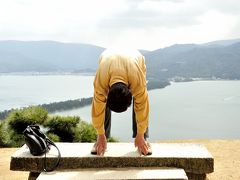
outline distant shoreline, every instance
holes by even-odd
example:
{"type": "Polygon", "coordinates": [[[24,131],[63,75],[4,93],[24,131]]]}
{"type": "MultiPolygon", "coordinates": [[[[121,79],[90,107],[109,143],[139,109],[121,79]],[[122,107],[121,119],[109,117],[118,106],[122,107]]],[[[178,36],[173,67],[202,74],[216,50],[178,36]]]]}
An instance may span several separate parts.
{"type": "MultiPolygon", "coordinates": [[[[42,76],[47,75],[51,76],[58,75],[73,75],[90,76],[94,76],[96,72],[94,71],[91,71],[87,72],[10,72],[6,73],[0,72],[0,76],[42,76]]],[[[187,78],[185,77],[181,77],[175,76],[177,77],[174,77],[166,79],[167,80],[170,82],[183,82],[200,81],[212,81],[212,80],[216,81],[223,80],[232,81],[236,81],[240,80],[240,79],[225,79],[214,77],[205,77],[207,78],[201,77],[191,77],[187,78]]],[[[156,80],[158,80],[157,78],[156,80]]]]}
{"type": "MultiPolygon", "coordinates": [[[[0,76],[39,76],[50,75],[48,76],[55,75],[74,75],[89,76],[93,76],[95,75],[95,71],[90,71],[92,72],[76,72],[78,73],[72,72],[12,72],[6,73],[0,72],[0,76]]],[[[211,80],[217,81],[222,80],[233,81],[237,80],[236,81],[240,80],[240,79],[225,79],[214,77],[205,77],[207,78],[201,77],[195,78],[191,77],[187,78],[183,77],[175,77],[166,79],[167,80],[170,82],[183,82],[200,81],[213,81],[211,80]]],[[[157,78],[156,80],[158,80],[157,78]]]]}

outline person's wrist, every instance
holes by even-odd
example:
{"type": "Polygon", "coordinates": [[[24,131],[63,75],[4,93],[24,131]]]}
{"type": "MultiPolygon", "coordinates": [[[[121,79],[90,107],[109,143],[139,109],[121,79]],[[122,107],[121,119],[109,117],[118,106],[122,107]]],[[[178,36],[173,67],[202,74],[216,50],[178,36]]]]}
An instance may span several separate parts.
{"type": "Polygon", "coordinates": [[[144,139],[144,133],[137,133],[136,137],[143,137],[144,139]]]}
{"type": "Polygon", "coordinates": [[[98,137],[96,138],[103,140],[107,139],[106,138],[105,134],[98,134],[98,137]]]}

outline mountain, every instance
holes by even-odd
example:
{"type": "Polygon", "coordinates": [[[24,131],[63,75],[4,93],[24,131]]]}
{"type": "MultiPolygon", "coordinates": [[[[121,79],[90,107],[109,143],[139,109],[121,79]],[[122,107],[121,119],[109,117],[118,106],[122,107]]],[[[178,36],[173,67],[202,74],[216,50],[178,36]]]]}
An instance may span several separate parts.
{"type": "MultiPolygon", "coordinates": [[[[139,50],[145,56],[147,67],[148,78],[168,80],[175,77],[192,78],[211,78],[213,77],[227,79],[240,79],[240,39],[234,39],[230,40],[224,40],[211,42],[203,44],[177,44],[164,48],[153,50],[155,51],[139,50]]],[[[95,72],[98,65],[98,61],[99,55],[103,52],[105,48],[89,44],[63,43],[52,41],[0,41],[0,73],[5,72],[30,72],[34,71],[39,72],[71,72],[75,73],[84,72],[95,72]]]]}
{"type": "Polygon", "coordinates": [[[202,44],[200,45],[205,46],[227,46],[232,45],[236,43],[239,43],[240,41],[240,39],[232,39],[228,40],[222,40],[214,41],[202,44]]]}
{"type": "Polygon", "coordinates": [[[159,79],[167,79],[172,78],[178,76],[188,78],[211,78],[213,77],[227,79],[240,79],[240,42],[226,46],[206,46],[190,44],[188,45],[185,44],[181,45],[174,45],[170,47],[153,51],[145,54],[146,61],[148,69],[148,76],[159,79]]]}
{"type": "Polygon", "coordinates": [[[80,69],[96,69],[99,56],[104,49],[104,48],[97,46],[86,44],[63,43],[51,41],[31,41],[27,42],[21,41],[0,41],[0,64],[1,62],[0,72],[33,71],[41,71],[45,72],[52,71],[72,71],[80,69]]]}

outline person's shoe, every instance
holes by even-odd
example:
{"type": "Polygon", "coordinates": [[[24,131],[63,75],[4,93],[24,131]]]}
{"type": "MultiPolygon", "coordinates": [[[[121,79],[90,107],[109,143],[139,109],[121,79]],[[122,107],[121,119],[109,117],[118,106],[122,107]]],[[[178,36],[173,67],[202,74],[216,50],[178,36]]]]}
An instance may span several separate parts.
{"type": "Polygon", "coordinates": [[[96,143],[95,142],[91,150],[91,154],[93,155],[97,155],[96,143]]]}
{"type": "MultiPolygon", "coordinates": [[[[149,142],[147,142],[148,150],[148,154],[147,152],[146,156],[151,155],[152,155],[152,150],[151,146],[149,142]]],[[[142,155],[144,155],[143,152],[142,155]]]]}

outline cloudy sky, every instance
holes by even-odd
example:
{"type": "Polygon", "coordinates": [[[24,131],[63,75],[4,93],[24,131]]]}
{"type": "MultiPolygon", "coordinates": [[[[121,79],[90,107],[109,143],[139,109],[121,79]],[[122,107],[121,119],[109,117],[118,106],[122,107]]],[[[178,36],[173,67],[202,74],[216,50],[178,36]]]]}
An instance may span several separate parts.
{"type": "Polygon", "coordinates": [[[152,50],[172,45],[178,43],[201,43],[223,39],[227,39],[240,38],[240,0],[85,0],[0,0],[0,40],[51,40],[64,42],[87,43],[93,44],[105,47],[116,46],[123,46],[152,50]]]}

